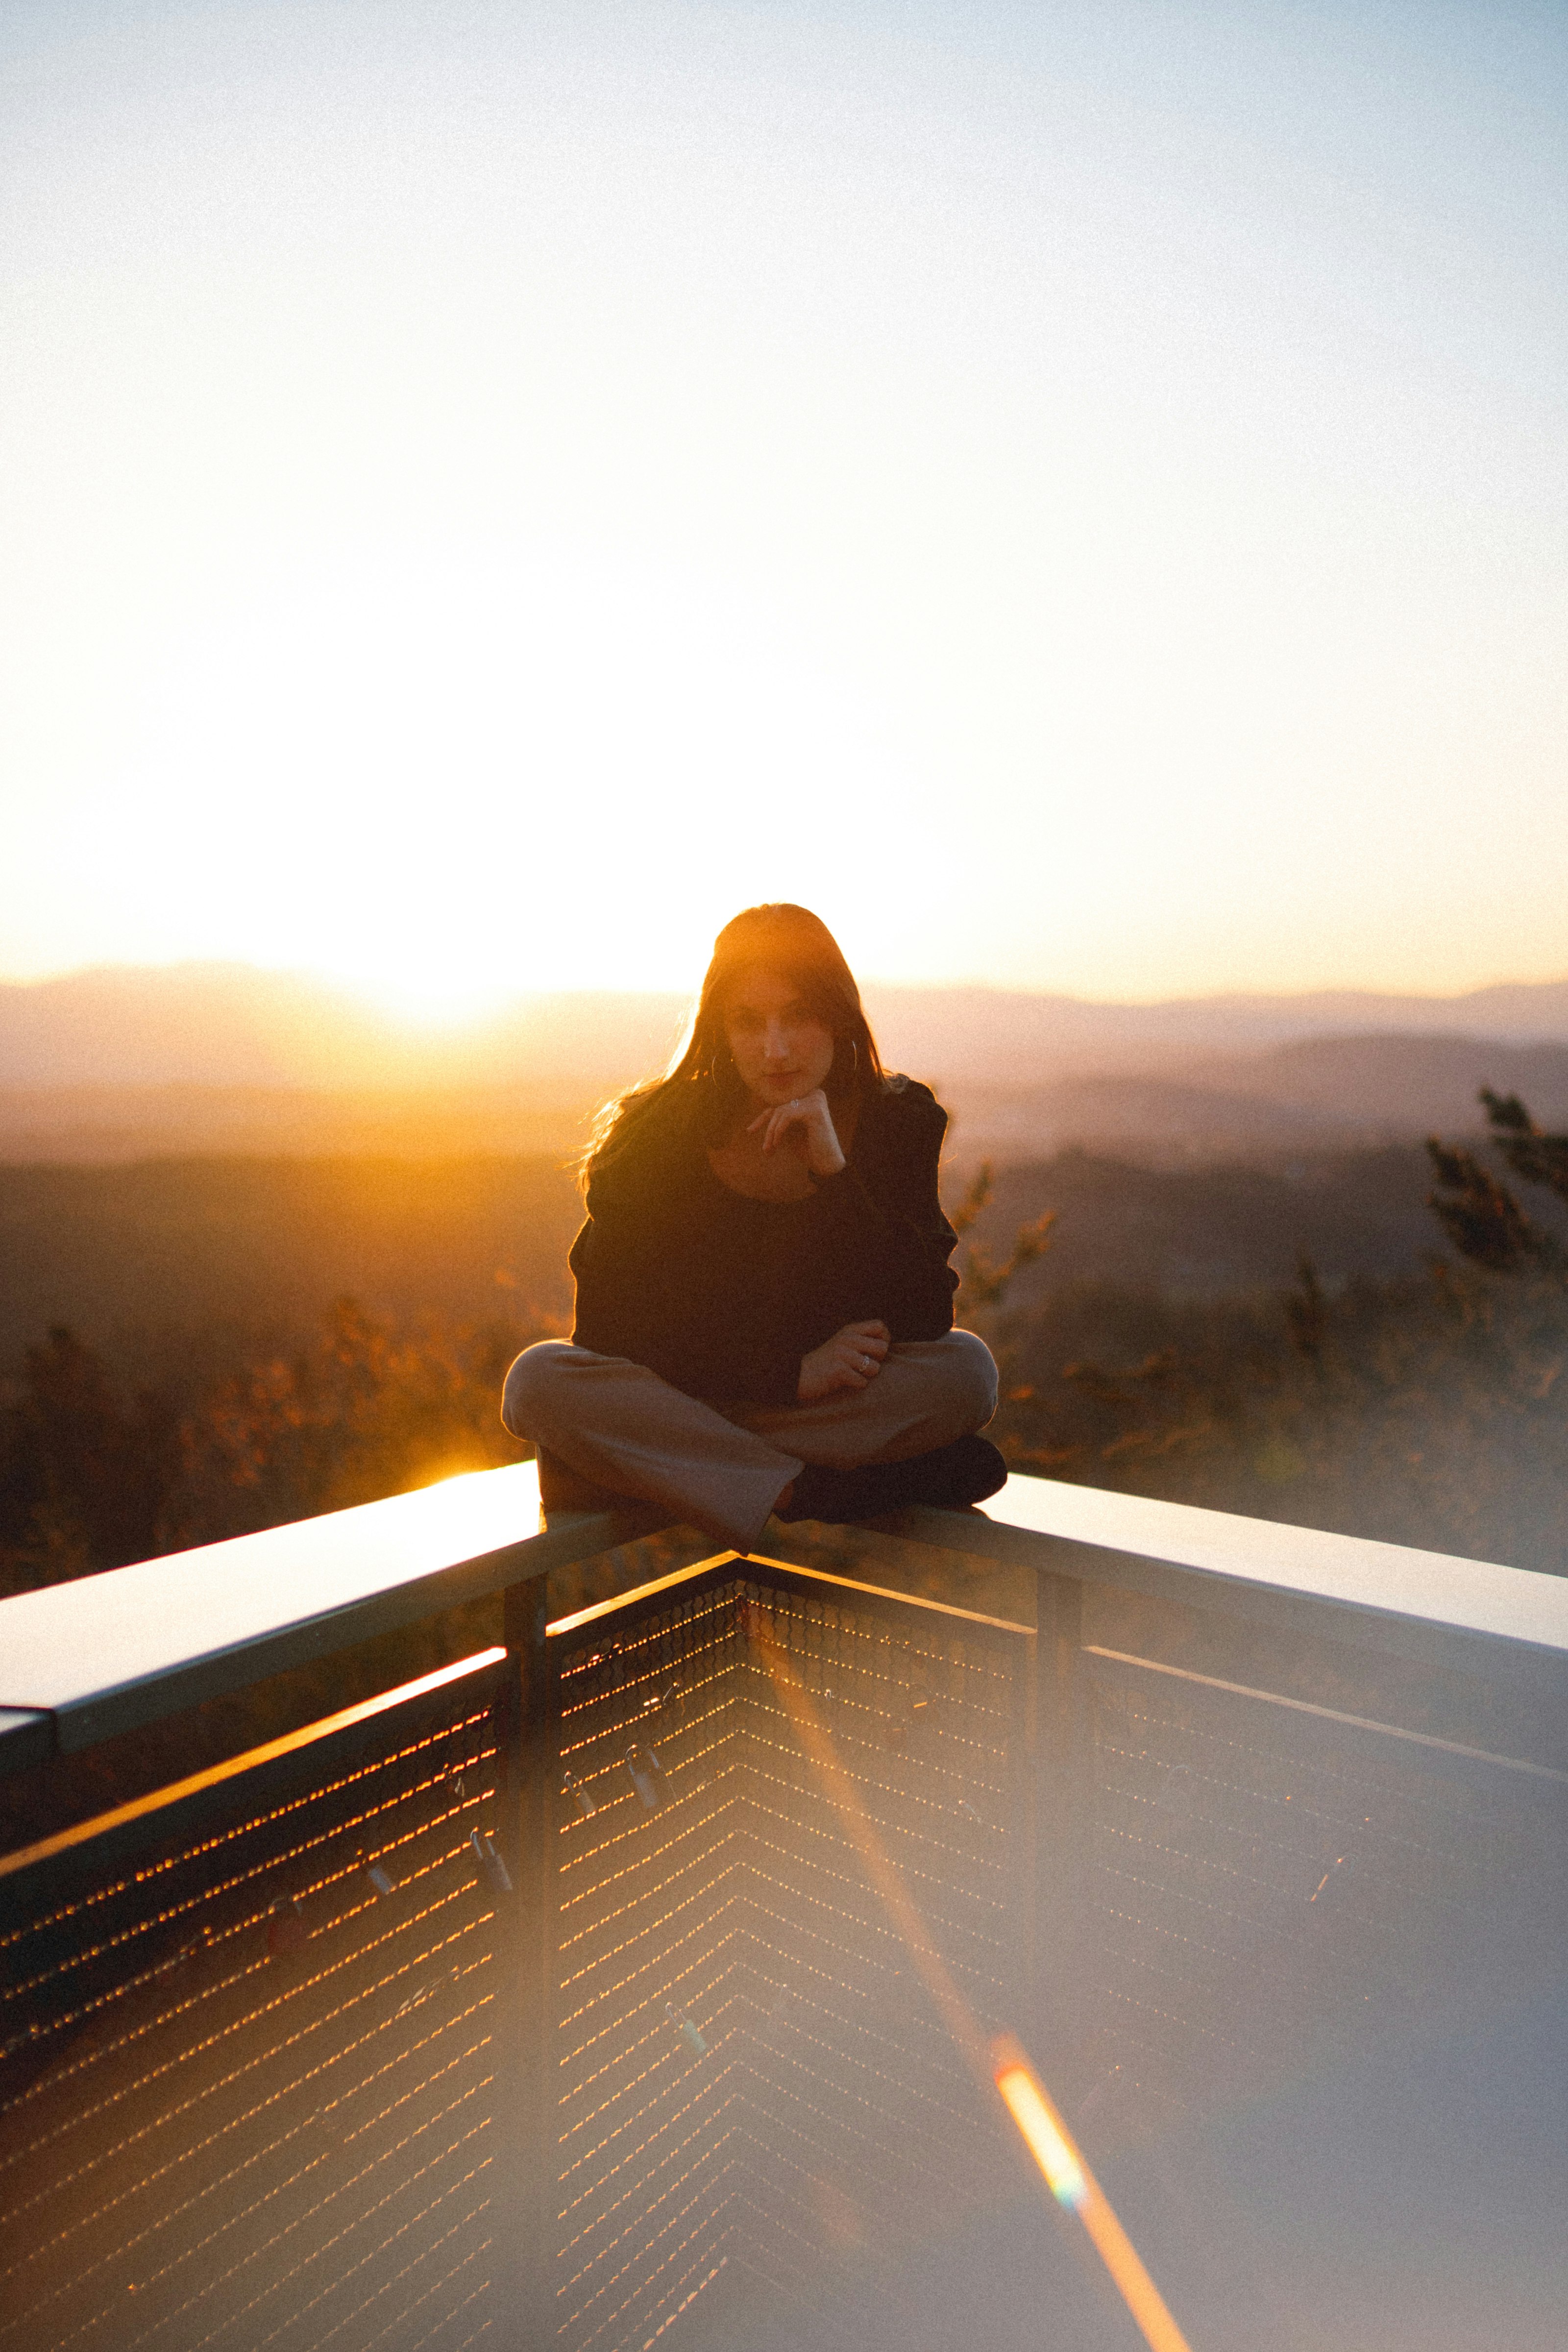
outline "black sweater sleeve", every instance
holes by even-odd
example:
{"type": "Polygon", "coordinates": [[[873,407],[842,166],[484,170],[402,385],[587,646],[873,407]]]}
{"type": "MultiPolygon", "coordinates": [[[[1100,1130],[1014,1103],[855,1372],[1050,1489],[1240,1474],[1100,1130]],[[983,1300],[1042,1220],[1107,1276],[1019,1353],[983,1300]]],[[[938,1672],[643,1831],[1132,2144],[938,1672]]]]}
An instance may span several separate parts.
{"type": "Polygon", "coordinates": [[[865,1298],[840,1322],[876,1315],[888,1323],[895,1341],[940,1338],[952,1327],[952,1301],[959,1279],[948,1262],[958,1237],[941,1208],[938,1164],[948,1117],[926,1087],[896,1078],[879,1102],[847,1168],[820,1189],[849,1291],[865,1298]]]}
{"type": "Polygon", "coordinates": [[[696,1303],[675,1295],[668,1221],[643,1185],[628,1182],[623,1171],[612,1177],[591,1179],[587,1195],[588,1214],[573,1244],[568,1262],[576,1285],[574,1344],[643,1364],[673,1380],[671,1349],[680,1356],[679,1338],[696,1303]]]}

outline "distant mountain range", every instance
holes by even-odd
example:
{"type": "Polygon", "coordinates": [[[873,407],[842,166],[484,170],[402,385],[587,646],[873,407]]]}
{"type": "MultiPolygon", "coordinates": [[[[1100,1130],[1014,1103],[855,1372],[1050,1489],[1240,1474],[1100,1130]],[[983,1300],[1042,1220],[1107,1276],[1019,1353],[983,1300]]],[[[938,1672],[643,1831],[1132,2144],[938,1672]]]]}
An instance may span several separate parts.
{"type": "MultiPolygon", "coordinates": [[[[440,1028],[401,1019],[324,982],[228,964],[96,970],[33,984],[0,984],[0,1158],[117,1160],[174,1150],[303,1153],[571,1150],[600,1098],[662,1066],[680,1032],[687,1002],[671,994],[581,992],[524,996],[478,1021],[440,1028]]],[[[1074,1145],[1160,1160],[1250,1159],[1475,1129],[1477,1087],[1519,1091],[1548,1124],[1568,1120],[1568,981],[1498,987],[1448,998],[1336,993],[1292,997],[1230,996],[1131,1006],[979,988],[868,988],[868,1004],[887,1061],[933,1082],[955,1111],[959,1149],[1019,1161],[1074,1145]]]]}
{"type": "Polygon", "coordinates": [[[479,1020],[448,1027],[404,1019],[323,980],[235,965],[191,964],[163,968],[104,968],[38,982],[0,984],[0,1086],[185,1085],[368,1089],[437,1087],[510,1087],[554,1080],[624,1082],[667,1058],[685,1007],[675,995],[574,993],[522,997],[479,1020]]]}
{"type": "Polygon", "coordinates": [[[974,1149],[1011,1161],[1074,1147],[1160,1161],[1254,1160],[1403,1141],[1434,1132],[1468,1133],[1485,1125],[1477,1099],[1481,1086],[1521,1096],[1539,1120],[1551,1127],[1568,1125],[1568,1044],[1521,1044],[1480,1038],[1398,1034],[1310,1037],[1264,1051],[1191,1063],[1173,1077],[1152,1074],[1074,1076],[1030,1089],[960,1088],[954,1091],[974,1149]]]}
{"type": "MultiPolygon", "coordinates": [[[[31,983],[0,983],[0,1086],[200,1084],[325,1087],[518,1087],[552,1080],[624,1082],[661,1064],[679,1033],[687,1001],[676,994],[581,992],[521,996],[497,1011],[451,1028],[401,1019],[341,987],[310,977],[222,963],[160,968],[109,967],[31,983]]],[[[1342,992],[1291,996],[1222,996],[1129,1005],[977,987],[868,988],[868,1003],[890,1063],[971,1083],[1039,1085],[1074,1074],[1115,1072],[1262,1049],[1321,1035],[1388,1034],[1568,1044],[1568,981],[1493,987],[1450,998],[1342,992]]]]}

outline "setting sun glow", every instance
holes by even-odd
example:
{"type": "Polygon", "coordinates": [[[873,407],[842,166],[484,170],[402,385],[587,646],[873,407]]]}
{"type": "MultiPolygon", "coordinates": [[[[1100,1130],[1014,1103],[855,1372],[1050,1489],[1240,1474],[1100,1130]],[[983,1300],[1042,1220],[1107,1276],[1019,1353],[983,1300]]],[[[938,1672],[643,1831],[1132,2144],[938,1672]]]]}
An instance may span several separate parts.
{"type": "Polygon", "coordinates": [[[1,602],[9,664],[0,975],[212,957],[330,973],[437,1021],[520,989],[688,985],[718,924],[759,897],[816,907],[868,976],[1122,996],[1348,985],[1445,990],[1559,971],[1567,858],[1560,562],[1568,470],[1560,326],[1542,290],[1561,281],[1561,21],[1480,9],[1020,9],[997,0],[935,13],[854,0],[805,13],[643,0],[626,9],[323,0],[307,11],[81,4],[6,12],[0,108],[11,177],[1,602]]]}

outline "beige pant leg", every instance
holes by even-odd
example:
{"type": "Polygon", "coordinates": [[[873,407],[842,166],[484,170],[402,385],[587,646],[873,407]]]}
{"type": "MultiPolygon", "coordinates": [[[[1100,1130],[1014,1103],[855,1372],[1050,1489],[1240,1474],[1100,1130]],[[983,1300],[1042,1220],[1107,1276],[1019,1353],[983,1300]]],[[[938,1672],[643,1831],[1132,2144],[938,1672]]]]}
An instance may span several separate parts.
{"type": "Polygon", "coordinates": [[[673,1519],[695,1525],[742,1551],[756,1540],[784,1487],[798,1475],[803,1462],[628,1360],[608,1357],[556,1339],[539,1342],[516,1358],[506,1377],[500,1417],[513,1434],[533,1441],[592,1483],[665,1507],[673,1519]]]}
{"type": "Polygon", "coordinates": [[[585,1479],[626,1496],[649,1501],[743,1551],[756,1541],[781,1493],[807,1462],[836,1467],[905,1459],[973,1433],[991,1418],[996,1404],[996,1369],[984,1344],[970,1332],[954,1331],[934,1341],[896,1343],[869,1387],[804,1405],[711,1407],[679,1391],[643,1366],[554,1340],[538,1342],[513,1360],[503,1391],[502,1419],[513,1434],[533,1441],[585,1479]]]}
{"type": "Polygon", "coordinates": [[[894,1343],[877,1376],[863,1391],[839,1391],[815,1403],[780,1407],[737,1405],[723,1408],[730,1419],[808,1463],[838,1468],[907,1459],[976,1432],[994,1417],[997,1402],[997,1370],[988,1349],[973,1333],[956,1329],[935,1340],[894,1343]]]}

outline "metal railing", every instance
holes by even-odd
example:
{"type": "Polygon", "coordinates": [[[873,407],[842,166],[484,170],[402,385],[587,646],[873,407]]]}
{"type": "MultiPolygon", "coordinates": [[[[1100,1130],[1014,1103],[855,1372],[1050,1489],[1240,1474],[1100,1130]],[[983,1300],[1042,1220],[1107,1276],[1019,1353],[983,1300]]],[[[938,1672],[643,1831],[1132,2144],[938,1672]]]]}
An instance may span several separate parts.
{"type": "Polygon", "coordinates": [[[718,1553],[691,1532],[584,1517],[538,1534],[534,1473],[525,1465],[0,1603],[0,2352],[528,2347],[1134,2345],[1143,2329],[1044,2188],[984,2072],[987,2049],[1023,2045],[1067,2137],[1053,2183],[1068,2210],[1106,2192],[1191,2347],[1560,2345],[1566,2336],[1563,1979],[1568,1971],[1568,1580],[1019,1477],[983,1513],[907,1512],[875,1528],[769,1528],[765,1554],[718,1553]]]}

